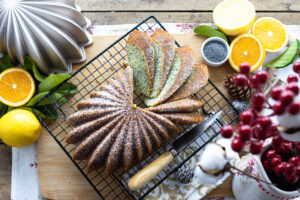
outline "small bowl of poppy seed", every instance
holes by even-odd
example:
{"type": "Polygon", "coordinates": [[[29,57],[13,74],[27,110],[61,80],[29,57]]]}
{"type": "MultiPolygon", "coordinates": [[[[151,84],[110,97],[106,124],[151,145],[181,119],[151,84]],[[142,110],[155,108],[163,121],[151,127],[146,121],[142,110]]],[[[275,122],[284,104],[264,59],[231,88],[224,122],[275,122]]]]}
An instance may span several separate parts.
{"type": "Polygon", "coordinates": [[[230,53],[229,51],[230,51],[228,43],[223,39],[218,37],[211,37],[204,41],[204,42],[201,49],[201,53],[204,60],[207,64],[208,65],[213,67],[217,67],[221,65],[226,62],[228,58],[230,53]]]}

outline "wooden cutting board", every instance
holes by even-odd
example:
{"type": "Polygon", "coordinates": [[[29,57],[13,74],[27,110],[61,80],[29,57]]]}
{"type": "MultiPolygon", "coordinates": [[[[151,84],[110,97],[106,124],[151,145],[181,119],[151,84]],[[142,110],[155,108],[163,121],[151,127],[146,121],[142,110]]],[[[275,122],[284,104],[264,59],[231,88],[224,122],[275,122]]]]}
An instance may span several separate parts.
{"type": "MultiPolygon", "coordinates": [[[[37,152],[38,168],[40,191],[42,195],[45,199],[62,200],[90,200],[99,199],[96,193],[93,189],[59,146],[45,129],[43,129],[41,136],[38,141],[37,146],[37,152]]],[[[91,59],[120,37],[118,36],[98,36],[94,37],[94,44],[86,49],[87,61],[91,59]]],[[[203,62],[200,54],[201,46],[205,38],[193,35],[194,34],[181,34],[179,35],[174,35],[179,44],[190,46],[195,52],[197,56],[197,63],[203,62]]],[[[234,72],[227,63],[222,66],[217,68],[209,67],[210,78],[222,91],[222,82],[226,74],[234,72]]],[[[208,195],[210,197],[232,196],[231,183],[231,179],[228,179],[225,183],[208,195]]],[[[83,63],[74,65],[73,70],[77,70],[83,63]]]]}

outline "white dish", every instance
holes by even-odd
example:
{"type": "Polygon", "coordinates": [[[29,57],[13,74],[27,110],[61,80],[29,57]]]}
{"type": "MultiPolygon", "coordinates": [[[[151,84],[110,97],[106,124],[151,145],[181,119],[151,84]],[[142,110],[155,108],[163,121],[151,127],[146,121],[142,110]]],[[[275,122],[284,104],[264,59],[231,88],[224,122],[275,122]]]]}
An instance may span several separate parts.
{"type": "Polygon", "coordinates": [[[201,53],[202,57],[206,63],[208,65],[212,67],[217,67],[223,64],[228,60],[230,53],[229,45],[228,44],[224,39],[217,37],[211,37],[204,41],[204,43],[202,45],[201,49],[201,53]],[[213,62],[207,59],[204,54],[204,49],[205,45],[206,45],[210,42],[211,42],[214,41],[222,43],[225,47],[227,51],[227,55],[226,55],[225,59],[219,62],[213,62]]]}

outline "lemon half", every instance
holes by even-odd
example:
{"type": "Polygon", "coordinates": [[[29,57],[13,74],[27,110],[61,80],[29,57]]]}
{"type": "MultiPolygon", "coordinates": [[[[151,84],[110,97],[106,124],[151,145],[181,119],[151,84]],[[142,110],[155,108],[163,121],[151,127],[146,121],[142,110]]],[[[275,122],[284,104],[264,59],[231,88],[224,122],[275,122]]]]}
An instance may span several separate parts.
{"type": "Polygon", "coordinates": [[[255,19],[255,8],[253,4],[249,1],[247,0],[225,0],[218,4],[215,8],[213,12],[213,20],[217,27],[227,35],[232,36],[236,36],[241,34],[246,33],[251,29],[254,23],[255,19]]]}

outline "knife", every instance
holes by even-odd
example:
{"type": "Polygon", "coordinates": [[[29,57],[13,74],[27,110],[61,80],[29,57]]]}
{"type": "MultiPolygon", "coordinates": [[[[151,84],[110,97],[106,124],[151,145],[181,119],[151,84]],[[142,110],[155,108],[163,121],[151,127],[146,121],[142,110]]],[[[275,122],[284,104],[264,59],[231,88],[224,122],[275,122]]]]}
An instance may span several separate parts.
{"type": "Polygon", "coordinates": [[[142,187],[144,185],[157,175],[161,170],[167,166],[182,149],[191,143],[196,139],[198,135],[202,134],[220,115],[223,111],[220,111],[207,118],[189,131],[177,139],[172,143],[172,149],[166,152],[165,152],[140,171],[129,180],[128,185],[129,189],[135,191],[142,187]]]}

